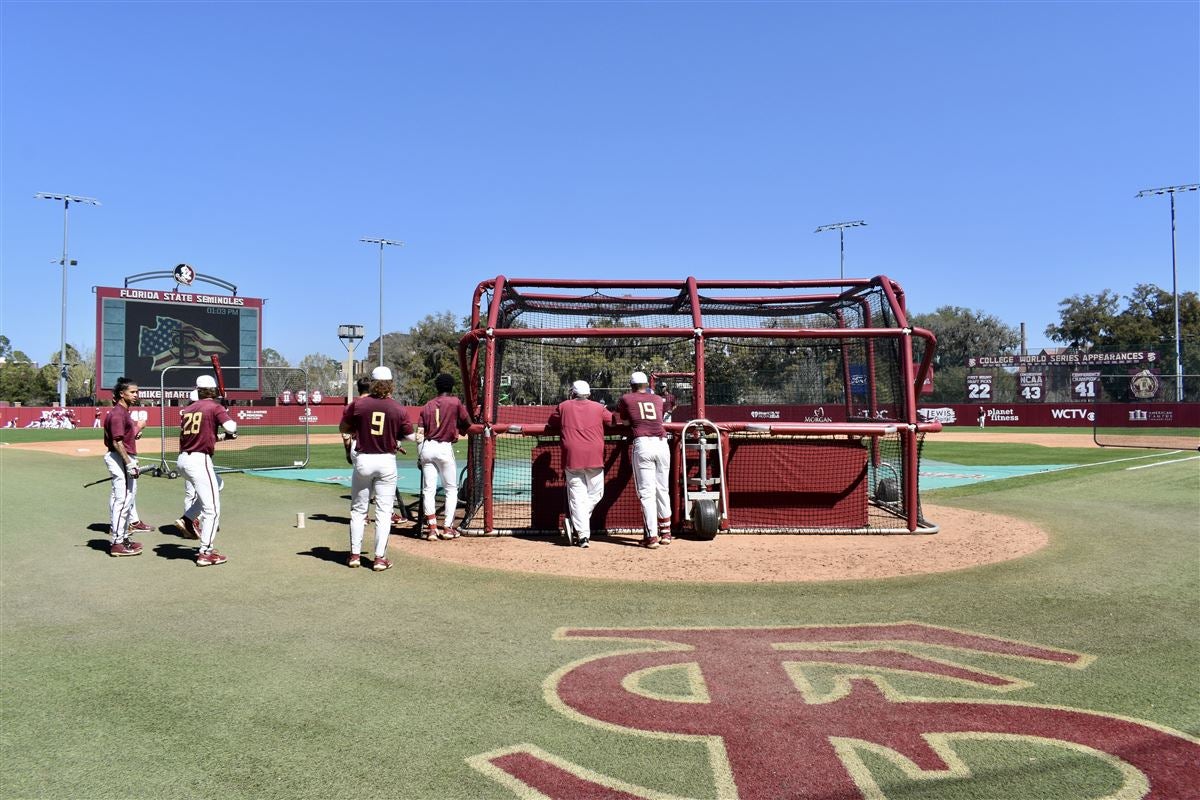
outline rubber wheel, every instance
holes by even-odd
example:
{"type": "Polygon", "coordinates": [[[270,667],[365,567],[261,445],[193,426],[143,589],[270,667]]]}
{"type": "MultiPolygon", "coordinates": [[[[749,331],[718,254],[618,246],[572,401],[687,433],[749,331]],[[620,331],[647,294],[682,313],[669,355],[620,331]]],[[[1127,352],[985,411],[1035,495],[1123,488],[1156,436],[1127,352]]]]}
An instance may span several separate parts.
{"type": "Polygon", "coordinates": [[[892,478],[883,478],[876,484],[875,499],[880,502],[895,503],[900,499],[896,480],[892,478]]]}
{"type": "Polygon", "coordinates": [[[719,524],[716,502],[712,500],[698,500],[693,503],[692,512],[692,525],[698,537],[704,540],[710,540],[714,538],[718,530],[719,524]]]}
{"type": "Polygon", "coordinates": [[[176,470],[172,470],[167,473],[168,478],[173,480],[178,478],[178,474],[176,470]]]}
{"type": "Polygon", "coordinates": [[[148,471],[152,477],[158,478],[162,476],[162,472],[160,468],[156,467],[148,471]]]}

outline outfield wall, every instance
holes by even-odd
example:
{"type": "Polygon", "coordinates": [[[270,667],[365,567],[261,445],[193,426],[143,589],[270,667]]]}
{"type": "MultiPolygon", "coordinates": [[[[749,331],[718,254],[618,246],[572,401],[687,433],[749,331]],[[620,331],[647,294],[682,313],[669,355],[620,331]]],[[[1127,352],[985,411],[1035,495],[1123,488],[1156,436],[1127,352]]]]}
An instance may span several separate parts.
{"type": "MultiPolygon", "coordinates": [[[[985,410],[987,427],[1093,427],[1093,413],[1100,412],[1103,424],[1145,428],[1200,427],[1200,403],[1125,403],[948,404],[919,405],[918,412],[926,421],[937,421],[948,427],[977,426],[980,407],[985,410]]],[[[710,417],[717,422],[846,422],[845,408],[831,405],[809,406],[709,406],[710,417]]],[[[261,422],[274,425],[303,424],[306,416],[309,425],[337,425],[345,406],[341,403],[306,407],[292,406],[234,406],[231,413],[242,414],[246,423],[261,422]]],[[[509,423],[543,424],[554,406],[501,406],[498,421],[509,423]]],[[[53,407],[0,407],[0,427],[15,419],[17,428],[23,428],[53,407]]],[[[74,414],[82,427],[92,427],[96,407],[73,407],[74,414]]],[[[137,407],[136,412],[144,412],[147,425],[155,427],[160,425],[160,407],[154,405],[137,407]]],[[[675,422],[688,419],[688,406],[679,406],[675,413],[675,422]]],[[[409,420],[416,421],[420,407],[407,407],[409,420]]],[[[176,425],[178,419],[169,419],[167,424],[176,425]]],[[[102,414],[107,412],[107,407],[100,407],[102,414]]]]}

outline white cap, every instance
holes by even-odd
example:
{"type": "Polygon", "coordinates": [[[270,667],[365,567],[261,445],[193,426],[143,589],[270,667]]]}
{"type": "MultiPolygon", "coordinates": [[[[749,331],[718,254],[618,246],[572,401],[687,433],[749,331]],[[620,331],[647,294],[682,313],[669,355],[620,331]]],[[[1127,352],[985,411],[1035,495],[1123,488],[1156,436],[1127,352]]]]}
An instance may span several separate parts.
{"type": "Polygon", "coordinates": [[[645,373],[641,371],[635,371],[630,378],[631,385],[649,385],[649,380],[645,373]]]}
{"type": "Polygon", "coordinates": [[[189,393],[189,401],[194,402],[199,401],[198,390],[194,389],[189,393]]]}
{"type": "Polygon", "coordinates": [[[391,381],[393,377],[391,370],[385,366],[378,366],[373,369],[371,373],[371,379],[378,381],[391,381]]]}
{"type": "Polygon", "coordinates": [[[199,375],[196,380],[196,388],[198,389],[202,388],[209,389],[217,388],[217,383],[214,377],[210,375],[199,375]]]}
{"type": "Polygon", "coordinates": [[[573,395],[580,397],[585,397],[590,396],[591,391],[588,382],[581,380],[573,381],[572,390],[573,395]]]}

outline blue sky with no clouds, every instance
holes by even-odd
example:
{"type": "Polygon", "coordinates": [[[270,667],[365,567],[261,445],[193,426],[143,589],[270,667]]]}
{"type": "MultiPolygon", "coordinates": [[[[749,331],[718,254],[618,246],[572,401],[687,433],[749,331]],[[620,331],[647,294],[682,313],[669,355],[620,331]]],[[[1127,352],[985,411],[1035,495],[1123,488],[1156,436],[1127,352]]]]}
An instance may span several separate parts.
{"type": "MultiPolygon", "coordinates": [[[[467,313],[473,286],[489,277],[814,278],[838,275],[838,234],[812,232],[821,224],[862,219],[869,225],[846,233],[847,276],[889,275],[903,284],[914,312],[959,304],[1027,325],[1032,348],[1050,344],[1042,334],[1066,296],[1153,282],[1171,289],[1170,214],[1167,198],[1133,199],[1139,189],[1200,181],[1200,3],[26,3],[0,4],[0,292],[0,333],[38,360],[59,349],[62,206],[32,198],[39,190],[97,197],[103,206],[71,208],[68,341],[86,350],[96,345],[93,287],[184,262],[238,285],[240,295],[267,298],[263,340],[295,363],[310,352],[345,357],[335,332],[339,323],[362,322],[370,339],[378,334],[378,251],[358,239],[376,235],[406,242],[386,253],[384,328],[403,332],[429,312],[467,313]]],[[[1180,289],[1198,290],[1200,192],[1177,198],[1180,289]]]]}

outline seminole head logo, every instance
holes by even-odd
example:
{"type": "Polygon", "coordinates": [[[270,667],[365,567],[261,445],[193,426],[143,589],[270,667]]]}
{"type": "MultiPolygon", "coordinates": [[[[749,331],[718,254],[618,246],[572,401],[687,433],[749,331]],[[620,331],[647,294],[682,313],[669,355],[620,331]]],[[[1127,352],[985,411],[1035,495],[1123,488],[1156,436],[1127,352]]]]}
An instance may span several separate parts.
{"type": "MultiPolygon", "coordinates": [[[[995,658],[1041,672],[1048,668],[1083,670],[1094,659],[1078,653],[913,622],[891,624],[718,629],[561,629],[554,637],[561,640],[609,640],[621,646],[616,651],[579,660],[550,675],[543,685],[546,702],[570,719],[617,736],[701,742],[705,745],[714,793],[719,798],[886,798],[880,775],[891,775],[891,782],[922,782],[938,795],[934,782],[970,782],[976,768],[994,768],[987,755],[1017,746],[1058,747],[1110,771],[1119,787],[1109,798],[1191,798],[1200,782],[1200,741],[1155,724],[1102,713],[979,696],[1031,687],[1027,681],[976,666],[995,658]],[[944,687],[932,698],[912,690],[929,682],[944,687]]],[[[588,797],[657,798],[672,796],[597,772],[528,742],[468,758],[470,765],[523,797],[568,798],[588,797]]],[[[1051,776],[1044,797],[1061,796],[1051,776]]]]}

